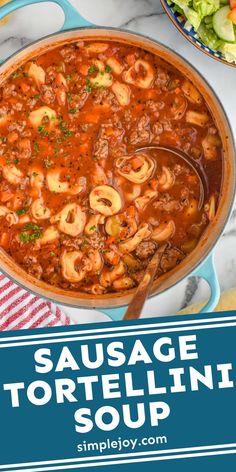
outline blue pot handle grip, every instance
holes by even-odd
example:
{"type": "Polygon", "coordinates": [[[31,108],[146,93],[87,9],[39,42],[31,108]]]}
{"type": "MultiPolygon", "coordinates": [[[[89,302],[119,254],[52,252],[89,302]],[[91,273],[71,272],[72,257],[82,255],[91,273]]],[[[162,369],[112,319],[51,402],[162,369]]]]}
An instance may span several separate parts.
{"type": "Polygon", "coordinates": [[[11,2],[5,5],[0,8],[0,20],[14,11],[18,9],[32,4],[39,3],[44,3],[49,1],[55,3],[61,7],[64,13],[65,18],[64,23],[61,30],[64,30],[74,28],[93,26],[94,25],[82,17],[78,11],[70,4],[68,0],[12,0],[11,2]]]}
{"type": "MultiPolygon", "coordinates": [[[[190,275],[193,276],[203,278],[207,282],[210,287],[211,291],[210,297],[208,301],[200,311],[199,313],[205,313],[213,311],[217,305],[220,297],[220,288],[216,272],[214,261],[214,255],[210,253],[210,256],[190,275]]],[[[111,320],[116,321],[121,321],[128,306],[122,306],[124,307],[115,308],[111,309],[97,310],[107,315],[111,320]]]]}
{"type": "Polygon", "coordinates": [[[214,310],[218,303],[220,298],[220,288],[218,279],[215,266],[214,258],[214,254],[212,252],[208,258],[190,275],[197,277],[203,278],[207,282],[210,287],[211,292],[210,297],[208,301],[200,311],[200,313],[204,313],[211,312],[214,310]]]}

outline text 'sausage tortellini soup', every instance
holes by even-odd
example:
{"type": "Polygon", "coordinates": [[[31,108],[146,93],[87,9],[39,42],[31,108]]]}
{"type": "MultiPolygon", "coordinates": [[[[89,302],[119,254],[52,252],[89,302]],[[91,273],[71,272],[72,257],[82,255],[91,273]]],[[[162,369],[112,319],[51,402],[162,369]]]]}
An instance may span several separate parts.
{"type": "Polygon", "coordinates": [[[160,245],[166,242],[166,248],[156,275],[158,277],[178,265],[196,246],[205,229],[215,216],[220,191],[222,171],[222,146],[217,127],[203,98],[193,84],[177,70],[158,56],[136,47],[116,42],[81,42],[59,47],[35,58],[16,70],[1,86],[0,123],[0,246],[29,274],[50,284],[96,295],[108,292],[118,292],[135,287],[140,282],[148,262],[160,245]],[[200,181],[192,165],[167,150],[138,150],[143,147],[154,145],[167,146],[184,151],[201,171],[206,183],[203,206],[198,205],[201,191],[200,181]]]}

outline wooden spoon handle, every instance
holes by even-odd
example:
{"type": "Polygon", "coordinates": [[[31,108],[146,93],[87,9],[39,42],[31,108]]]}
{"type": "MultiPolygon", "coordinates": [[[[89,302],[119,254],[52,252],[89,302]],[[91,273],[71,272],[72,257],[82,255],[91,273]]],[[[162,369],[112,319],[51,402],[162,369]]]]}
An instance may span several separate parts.
{"type": "Polygon", "coordinates": [[[129,305],[126,311],[123,320],[139,319],[143,306],[148,295],[154,278],[161,261],[162,256],[168,244],[164,244],[157,250],[147,267],[144,276],[137,289],[132,300],[129,305]]]}

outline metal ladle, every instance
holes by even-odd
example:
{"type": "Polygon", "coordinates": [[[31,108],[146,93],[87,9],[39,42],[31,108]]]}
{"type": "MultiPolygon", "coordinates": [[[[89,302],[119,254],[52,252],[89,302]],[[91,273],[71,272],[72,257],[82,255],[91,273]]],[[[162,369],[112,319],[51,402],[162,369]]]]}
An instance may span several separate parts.
{"type": "MultiPolygon", "coordinates": [[[[123,318],[125,320],[137,319],[140,317],[143,306],[150,291],[156,273],[159,266],[161,262],[162,257],[167,247],[167,244],[162,244],[156,251],[154,255],[149,263],[147,267],[144,275],[127,309],[123,318]]],[[[205,193],[207,186],[203,173],[199,171],[189,158],[184,152],[171,148],[160,146],[146,146],[148,147],[143,147],[136,150],[135,153],[146,151],[155,150],[160,150],[170,152],[185,161],[190,166],[197,176],[199,180],[200,186],[200,193],[198,207],[200,211],[204,203],[205,199],[205,193]]]]}
{"type": "Polygon", "coordinates": [[[193,164],[192,160],[189,157],[189,156],[182,151],[181,150],[169,147],[155,145],[153,146],[147,146],[140,148],[139,148],[133,153],[143,152],[147,151],[154,150],[158,151],[159,150],[174,154],[184,161],[190,166],[197,176],[199,180],[200,186],[200,193],[198,205],[198,207],[199,211],[202,207],[204,203],[206,190],[207,189],[207,185],[203,172],[200,171],[197,167],[195,163],[193,164]]]}

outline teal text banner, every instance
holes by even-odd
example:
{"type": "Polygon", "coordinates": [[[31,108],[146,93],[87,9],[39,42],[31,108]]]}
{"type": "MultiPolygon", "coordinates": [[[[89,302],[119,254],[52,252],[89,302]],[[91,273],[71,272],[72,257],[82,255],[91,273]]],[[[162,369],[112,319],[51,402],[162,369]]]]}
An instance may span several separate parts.
{"type": "Polygon", "coordinates": [[[1,332],[0,337],[0,472],[99,470],[118,472],[132,471],[139,472],[146,466],[150,472],[158,470],[165,472],[180,470],[220,470],[224,467],[235,469],[236,461],[236,311],[223,313],[168,317],[123,323],[107,323],[48,329],[1,332]]]}

